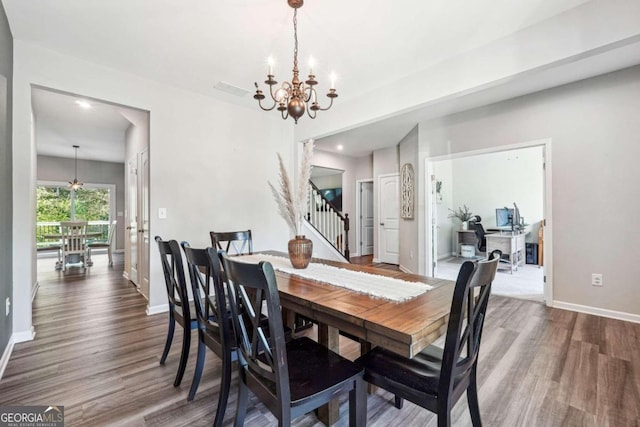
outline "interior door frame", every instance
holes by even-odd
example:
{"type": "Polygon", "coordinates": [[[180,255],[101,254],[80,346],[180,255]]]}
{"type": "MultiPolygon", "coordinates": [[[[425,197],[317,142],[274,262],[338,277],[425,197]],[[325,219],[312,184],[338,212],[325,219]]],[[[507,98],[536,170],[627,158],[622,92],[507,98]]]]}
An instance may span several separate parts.
{"type": "MultiPolygon", "coordinates": [[[[368,179],[356,180],[356,213],[355,217],[356,221],[355,228],[356,226],[356,244],[357,252],[352,255],[360,256],[362,247],[361,243],[362,241],[361,229],[362,223],[362,213],[361,202],[362,204],[361,194],[362,184],[367,183],[371,183],[375,186],[373,178],[368,179]]],[[[373,254],[377,253],[376,252],[375,241],[374,243],[373,254]]],[[[375,205],[372,207],[375,209],[375,205]]],[[[374,221],[374,227],[375,225],[375,219],[374,221]]],[[[373,193],[372,196],[373,199],[373,193]]]]}
{"type": "MultiPolygon", "coordinates": [[[[434,217],[432,198],[433,184],[430,178],[434,173],[434,162],[438,161],[455,159],[479,155],[513,150],[525,148],[543,147],[543,217],[545,221],[544,231],[543,272],[544,281],[543,288],[543,294],[546,305],[551,307],[553,302],[553,243],[552,188],[552,139],[548,138],[518,143],[498,146],[482,149],[459,152],[446,155],[430,157],[425,157],[426,180],[424,194],[426,199],[427,213],[425,217],[425,230],[430,230],[430,226],[434,217]]],[[[427,266],[428,268],[433,264],[429,231],[425,232],[424,238],[426,243],[427,266]]]]}

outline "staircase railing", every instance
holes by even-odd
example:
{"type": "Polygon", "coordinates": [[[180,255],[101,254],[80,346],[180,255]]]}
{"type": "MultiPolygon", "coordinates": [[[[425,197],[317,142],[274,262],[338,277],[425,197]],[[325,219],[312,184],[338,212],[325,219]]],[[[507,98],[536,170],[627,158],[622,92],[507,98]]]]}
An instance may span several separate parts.
{"type": "Polygon", "coordinates": [[[349,228],[349,219],[348,214],[339,212],[314,184],[310,180],[309,185],[309,206],[307,218],[308,222],[312,226],[337,250],[348,260],[350,255],[348,234],[349,228]]]}

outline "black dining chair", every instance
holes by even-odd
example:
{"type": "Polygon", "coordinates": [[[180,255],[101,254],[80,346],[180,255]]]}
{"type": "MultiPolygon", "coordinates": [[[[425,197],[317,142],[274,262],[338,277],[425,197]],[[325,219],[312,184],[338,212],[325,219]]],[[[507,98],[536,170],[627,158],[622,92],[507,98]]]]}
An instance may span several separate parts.
{"type": "Polygon", "coordinates": [[[249,230],[226,232],[219,232],[211,231],[210,235],[212,246],[217,248],[219,250],[223,250],[230,255],[253,254],[252,235],[250,228],[249,230]]]}
{"type": "Polygon", "coordinates": [[[167,336],[163,352],[160,361],[161,366],[165,364],[172,343],[176,322],[183,328],[183,336],[181,353],[178,370],[174,383],[176,387],[180,385],[185,371],[188,358],[191,338],[191,330],[197,328],[197,319],[195,315],[195,311],[190,308],[188,293],[185,284],[184,268],[179,244],[176,240],[164,241],[159,235],[154,238],[158,244],[167,293],[169,309],[169,323],[167,336]]]}
{"type": "Polygon", "coordinates": [[[212,248],[202,249],[191,248],[187,242],[182,242],[181,245],[185,253],[198,324],[198,350],[196,366],[190,391],[188,397],[189,402],[193,399],[197,390],[203,370],[207,346],[222,360],[220,388],[214,426],[222,426],[230,389],[232,370],[232,362],[237,361],[237,355],[231,317],[227,305],[227,301],[220,262],[216,250],[212,248]]]}
{"type": "Polygon", "coordinates": [[[466,390],[473,427],[481,426],[481,419],[478,402],[476,373],[478,357],[483,325],[492,284],[502,252],[495,249],[487,260],[473,262],[468,260],[462,265],[456,281],[445,340],[444,349],[431,345],[417,355],[410,359],[379,347],[375,348],[355,361],[365,369],[365,380],[396,395],[396,407],[402,407],[402,399],[406,399],[428,410],[437,414],[438,427],[451,426],[451,409],[466,390]]]}
{"type": "Polygon", "coordinates": [[[286,342],[282,322],[280,303],[275,274],[272,265],[267,262],[253,264],[236,261],[222,252],[223,265],[227,276],[228,292],[240,361],[239,390],[235,426],[243,425],[246,413],[249,389],[253,392],[278,419],[280,426],[289,426],[292,420],[325,404],[343,392],[349,392],[349,426],[362,426],[366,425],[366,396],[362,369],[352,362],[307,337],[302,337],[286,342]],[[260,320],[265,307],[268,315],[267,325],[260,320]]]}

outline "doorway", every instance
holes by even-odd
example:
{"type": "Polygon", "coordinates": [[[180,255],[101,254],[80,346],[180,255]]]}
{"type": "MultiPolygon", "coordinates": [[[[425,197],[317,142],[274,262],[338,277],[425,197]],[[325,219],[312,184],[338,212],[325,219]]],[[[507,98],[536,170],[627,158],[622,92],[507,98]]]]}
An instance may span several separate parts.
{"type": "Polygon", "coordinates": [[[540,301],[551,301],[552,291],[551,270],[551,183],[551,140],[544,140],[427,159],[428,185],[425,193],[428,208],[427,223],[430,234],[427,238],[427,262],[433,275],[440,278],[455,279],[460,266],[465,260],[483,257],[487,254],[480,251],[475,232],[462,230],[462,223],[451,214],[465,205],[474,215],[478,215],[483,228],[497,234],[511,234],[511,230],[500,229],[501,213],[512,210],[524,217],[522,230],[518,238],[518,248],[523,247],[514,258],[517,264],[515,269],[499,269],[492,291],[498,294],[540,301]],[[544,247],[537,245],[543,241],[547,243],[544,247]],[[539,259],[535,259],[538,252],[542,255],[539,259]]]}
{"type": "MultiPolygon", "coordinates": [[[[116,252],[125,252],[125,267],[130,254],[127,211],[130,200],[127,187],[130,169],[128,163],[131,153],[137,155],[143,171],[138,190],[133,194],[141,225],[136,231],[142,230],[136,237],[136,253],[142,254],[143,261],[139,262],[135,276],[142,281],[141,292],[146,288],[148,296],[149,246],[148,236],[149,208],[148,180],[149,112],[92,98],[38,86],[32,86],[32,108],[35,118],[33,132],[37,156],[36,169],[39,182],[62,182],[58,192],[64,204],[68,201],[72,218],[93,220],[93,212],[103,204],[96,202],[106,198],[105,188],[108,188],[109,211],[107,219],[101,218],[106,230],[112,221],[117,221],[114,238],[116,252]],[[67,189],[67,181],[74,176],[69,176],[69,157],[73,158],[73,152],[69,150],[74,143],[81,147],[77,152],[78,164],[77,179],[86,183],[77,193],[67,189]]],[[[123,276],[128,279],[131,272],[125,268],[123,276]]]]}
{"type": "Polygon", "coordinates": [[[373,180],[358,180],[356,183],[356,192],[357,196],[356,215],[357,222],[356,227],[356,241],[358,245],[358,254],[361,256],[372,255],[374,252],[374,218],[373,195],[373,180]]]}

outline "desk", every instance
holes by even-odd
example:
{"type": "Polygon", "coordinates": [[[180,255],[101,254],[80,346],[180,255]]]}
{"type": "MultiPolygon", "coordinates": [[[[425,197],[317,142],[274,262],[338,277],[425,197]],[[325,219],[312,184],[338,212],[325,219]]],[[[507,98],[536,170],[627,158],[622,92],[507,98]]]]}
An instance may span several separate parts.
{"type": "MultiPolygon", "coordinates": [[[[527,231],[522,233],[514,232],[502,232],[486,234],[486,251],[488,255],[495,249],[502,250],[503,256],[506,255],[509,257],[509,266],[511,274],[513,273],[514,269],[517,271],[518,266],[524,264],[525,260],[525,236],[530,233],[527,231]]],[[[497,267],[500,268],[501,264],[497,267]]]]}
{"type": "MultiPolygon", "coordinates": [[[[318,342],[335,351],[339,351],[338,331],[342,330],[365,341],[367,346],[380,346],[407,357],[413,357],[446,331],[455,282],[447,280],[432,278],[406,273],[344,263],[313,259],[312,262],[320,262],[342,268],[406,280],[427,283],[435,288],[406,302],[393,302],[323,283],[276,271],[280,299],[282,307],[292,312],[298,313],[318,322],[318,342]]],[[[326,412],[321,412],[324,423],[331,424],[337,420],[338,402],[332,400],[326,412]]],[[[287,257],[286,253],[266,252],[272,255],[287,257]]],[[[293,319],[289,315],[288,323],[293,319]]]]}

